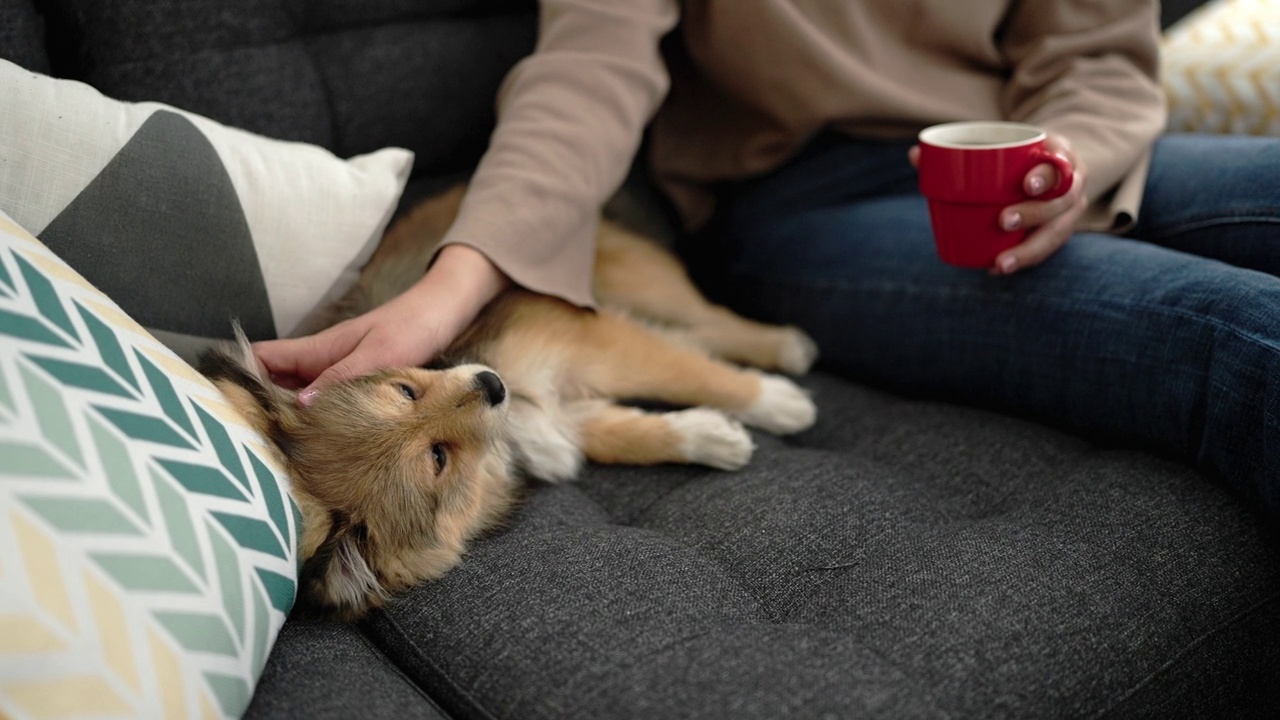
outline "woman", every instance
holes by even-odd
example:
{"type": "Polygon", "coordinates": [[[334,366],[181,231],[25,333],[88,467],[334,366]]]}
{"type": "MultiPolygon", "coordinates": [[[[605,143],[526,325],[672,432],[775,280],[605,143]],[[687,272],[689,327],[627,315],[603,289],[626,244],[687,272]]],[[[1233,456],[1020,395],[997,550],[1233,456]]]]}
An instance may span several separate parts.
{"type": "Polygon", "coordinates": [[[1280,140],[1161,136],[1166,117],[1158,82],[1158,3],[1152,0],[955,3],[948,0],[825,2],[787,0],[543,0],[538,48],[510,73],[499,97],[499,123],[443,250],[418,285],[387,305],[310,338],[260,343],[258,356],[283,381],[308,384],[302,403],[333,381],[389,365],[421,364],[451,341],[508,282],[590,306],[591,239],[599,206],[619,185],[651,119],[650,164],[691,234],[686,255],[715,292],[751,315],[804,326],[819,342],[826,367],[900,390],[989,405],[1177,452],[1280,515],[1280,432],[1280,326],[1280,140]],[[913,137],[938,121],[1013,119],[1039,125],[1075,168],[1073,191],[1052,201],[1035,199],[1057,179],[1049,165],[1032,169],[1024,183],[1030,199],[1003,210],[1004,225],[1031,229],[1024,243],[999,255],[989,273],[953,268],[938,262],[912,163],[913,137]]]}

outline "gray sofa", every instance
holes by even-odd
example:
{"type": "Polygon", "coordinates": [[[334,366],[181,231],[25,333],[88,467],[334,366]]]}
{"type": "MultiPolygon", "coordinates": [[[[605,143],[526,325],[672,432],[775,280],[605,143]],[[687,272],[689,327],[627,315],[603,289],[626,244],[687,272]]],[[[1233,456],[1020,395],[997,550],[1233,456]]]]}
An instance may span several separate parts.
{"type": "MultiPolygon", "coordinates": [[[[1275,527],[1213,478],[1140,448],[1115,446],[1008,415],[901,395],[820,370],[803,380],[821,408],[817,427],[795,438],[756,436],[760,449],[750,467],[732,474],[696,468],[590,468],[575,484],[532,487],[507,527],[482,539],[455,572],[404,596],[357,625],[294,618],[285,623],[247,713],[251,718],[890,718],[1271,717],[1280,706],[1280,540],[1275,527]]],[[[468,171],[482,150],[493,119],[492,96],[505,71],[533,46],[536,18],[529,0],[283,0],[0,0],[0,56],[34,70],[88,82],[114,98],[161,101],[268,136],[317,143],[344,157],[393,144],[414,150],[417,160],[406,203],[468,171]]],[[[1191,4],[1168,3],[1165,20],[1174,20],[1191,4]]],[[[640,204],[659,226],[661,204],[640,204]]]]}

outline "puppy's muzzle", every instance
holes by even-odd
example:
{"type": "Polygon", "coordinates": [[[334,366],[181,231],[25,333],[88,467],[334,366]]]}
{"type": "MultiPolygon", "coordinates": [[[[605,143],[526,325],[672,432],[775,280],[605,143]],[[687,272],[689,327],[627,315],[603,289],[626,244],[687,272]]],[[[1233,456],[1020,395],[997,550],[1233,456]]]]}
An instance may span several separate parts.
{"type": "Polygon", "coordinates": [[[485,401],[492,406],[496,406],[502,403],[506,397],[506,388],[499,376],[491,371],[486,370],[477,373],[473,380],[473,385],[483,393],[485,401]]]}

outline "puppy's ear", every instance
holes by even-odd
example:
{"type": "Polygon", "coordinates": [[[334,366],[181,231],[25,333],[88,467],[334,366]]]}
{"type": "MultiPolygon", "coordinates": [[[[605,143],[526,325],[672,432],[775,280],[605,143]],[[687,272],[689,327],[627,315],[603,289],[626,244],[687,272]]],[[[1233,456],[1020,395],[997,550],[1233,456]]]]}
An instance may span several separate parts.
{"type": "Polygon", "coordinates": [[[199,371],[214,382],[228,399],[254,426],[257,430],[273,440],[286,456],[290,456],[293,443],[288,428],[296,426],[293,399],[289,393],[277,387],[266,379],[239,324],[232,325],[237,339],[234,346],[213,347],[200,354],[199,371]]]}
{"type": "Polygon", "coordinates": [[[348,620],[358,619],[370,609],[382,605],[389,597],[367,559],[370,550],[367,529],[364,524],[352,524],[342,513],[335,511],[331,516],[329,535],[313,556],[304,563],[299,577],[300,599],[304,609],[324,613],[335,613],[348,620]]]}

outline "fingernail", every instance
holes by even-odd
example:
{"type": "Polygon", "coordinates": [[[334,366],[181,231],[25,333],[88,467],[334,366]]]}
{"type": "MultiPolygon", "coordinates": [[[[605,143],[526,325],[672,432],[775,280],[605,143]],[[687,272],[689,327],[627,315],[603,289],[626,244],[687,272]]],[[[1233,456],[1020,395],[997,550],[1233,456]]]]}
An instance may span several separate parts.
{"type": "Polygon", "coordinates": [[[319,391],[314,388],[309,388],[300,392],[297,397],[297,401],[301,406],[306,407],[310,406],[314,401],[319,391]]]}
{"type": "Polygon", "coordinates": [[[1009,274],[1013,272],[1017,269],[1017,259],[1013,256],[1007,256],[998,260],[998,265],[999,269],[1002,274],[1009,274]]]}
{"type": "Polygon", "coordinates": [[[1044,179],[1038,176],[1034,176],[1030,179],[1029,184],[1030,194],[1034,195],[1038,195],[1044,191],[1045,187],[1045,183],[1044,179]]]}
{"type": "Polygon", "coordinates": [[[1015,211],[1005,215],[1003,220],[1004,230],[1011,231],[1019,229],[1022,225],[1023,220],[1021,214],[1015,211]]]}

